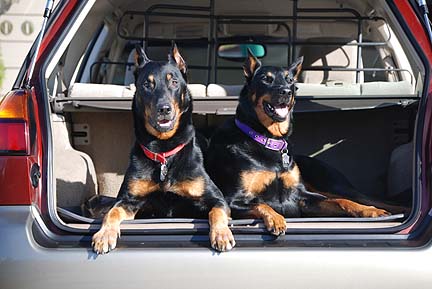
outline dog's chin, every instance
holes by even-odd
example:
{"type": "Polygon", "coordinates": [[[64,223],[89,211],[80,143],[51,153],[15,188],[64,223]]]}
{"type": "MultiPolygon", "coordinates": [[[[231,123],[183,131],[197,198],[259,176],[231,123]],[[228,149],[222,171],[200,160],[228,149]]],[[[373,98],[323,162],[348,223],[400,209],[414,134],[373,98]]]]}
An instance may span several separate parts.
{"type": "Polygon", "coordinates": [[[165,119],[161,120],[158,120],[153,126],[158,132],[163,133],[169,132],[174,129],[175,119],[174,117],[173,119],[169,120],[165,119]]]}
{"type": "Polygon", "coordinates": [[[287,104],[283,104],[273,105],[268,102],[263,101],[263,107],[264,111],[268,117],[270,117],[273,121],[278,122],[282,122],[286,121],[289,115],[289,108],[287,104]]]}

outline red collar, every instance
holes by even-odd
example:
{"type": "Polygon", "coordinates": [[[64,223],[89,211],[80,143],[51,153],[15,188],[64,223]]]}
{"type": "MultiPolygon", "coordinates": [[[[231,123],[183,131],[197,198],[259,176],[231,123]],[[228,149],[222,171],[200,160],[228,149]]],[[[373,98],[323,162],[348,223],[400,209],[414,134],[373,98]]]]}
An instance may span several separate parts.
{"type": "Polygon", "coordinates": [[[160,162],[162,164],[166,164],[167,161],[166,158],[175,154],[181,150],[183,149],[186,144],[181,144],[176,147],[173,149],[167,152],[159,153],[155,153],[146,148],[144,145],[140,144],[141,147],[145,155],[151,160],[160,162]]]}

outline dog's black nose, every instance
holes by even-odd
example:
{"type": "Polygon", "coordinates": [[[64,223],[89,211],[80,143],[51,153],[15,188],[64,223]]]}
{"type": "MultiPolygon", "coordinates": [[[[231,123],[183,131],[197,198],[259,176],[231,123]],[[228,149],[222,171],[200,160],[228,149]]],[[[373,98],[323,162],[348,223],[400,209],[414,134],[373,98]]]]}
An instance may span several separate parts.
{"type": "Polygon", "coordinates": [[[287,88],[282,88],[279,90],[279,94],[283,96],[289,96],[291,94],[291,90],[287,88]]]}
{"type": "Polygon", "coordinates": [[[157,110],[160,115],[170,115],[172,111],[172,109],[171,105],[167,104],[161,104],[160,106],[159,104],[157,110]]]}

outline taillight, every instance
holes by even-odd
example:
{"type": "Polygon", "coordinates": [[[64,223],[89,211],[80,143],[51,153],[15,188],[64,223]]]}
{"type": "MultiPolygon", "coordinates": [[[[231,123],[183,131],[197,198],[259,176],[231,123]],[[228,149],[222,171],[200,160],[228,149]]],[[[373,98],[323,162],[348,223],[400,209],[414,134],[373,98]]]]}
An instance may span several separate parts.
{"type": "Polygon", "coordinates": [[[11,92],[6,95],[0,103],[0,155],[8,154],[19,155],[28,155],[30,151],[29,128],[29,107],[28,107],[30,95],[27,91],[20,90],[11,92]]]}

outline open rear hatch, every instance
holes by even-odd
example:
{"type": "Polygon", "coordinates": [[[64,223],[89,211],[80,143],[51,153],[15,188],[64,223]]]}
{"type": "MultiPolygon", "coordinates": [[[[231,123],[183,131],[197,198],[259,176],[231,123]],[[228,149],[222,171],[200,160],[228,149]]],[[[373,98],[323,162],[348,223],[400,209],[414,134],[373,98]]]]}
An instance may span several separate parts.
{"type": "MultiPolygon", "coordinates": [[[[410,38],[396,20],[395,11],[384,1],[255,1],[239,1],[211,0],[206,6],[192,1],[181,6],[166,2],[155,4],[124,1],[119,5],[104,1],[82,5],[81,20],[64,33],[65,42],[59,43],[46,68],[47,85],[50,97],[53,144],[53,184],[49,206],[54,222],[66,231],[85,234],[95,230],[100,222],[96,207],[111,204],[119,189],[128,161],[128,154],[134,140],[132,124],[131,103],[134,92],[133,61],[134,44],[143,44],[151,59],[164,61],[172,39],[176,42],[189,65],[189,88],[194,100],[194,124],[203,135],[210,136],[215,127],[234,114],[243,80],[240,58],[223,55],[223,45],[260,45],[264,50],[261,60],[268,65],[287,65],[300,54],[306,57],[299,82],[292,140],[296,153],[316,158],[343,173],[349,182],[365,195],[385,203],[408,208],[389,217],[368,218],[287,218],[288,234],[305,233],[396,233],[409,226],[418,210],[419,193],[416,175],[418,161],[414,156],[418,148],[419,112],[426,70],[410,38]]],[[[207,220],[142,218],[122,223],[122,229],[131,234],[159,234],[204,233],[208,231],[207,220]]],[[[262,221],[245,219],[230,221],[234,233],[265,234],[262,221]]]]}

